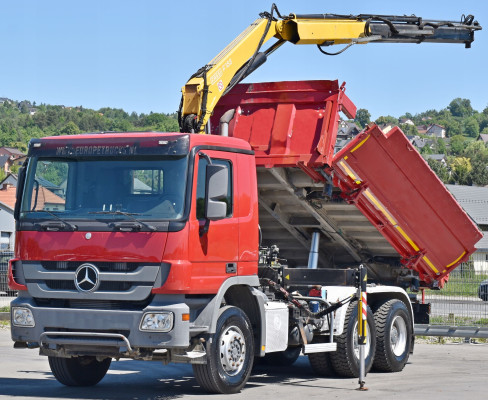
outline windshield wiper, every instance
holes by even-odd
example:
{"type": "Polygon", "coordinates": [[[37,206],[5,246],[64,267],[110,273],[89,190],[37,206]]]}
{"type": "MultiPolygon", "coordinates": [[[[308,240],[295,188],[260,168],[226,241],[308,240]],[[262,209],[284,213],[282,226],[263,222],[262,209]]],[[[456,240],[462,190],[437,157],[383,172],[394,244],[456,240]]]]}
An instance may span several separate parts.
{"type": "MultiPolygon", "coordinates": [[[[31,210],[27,212],[32,213],[38,212],[45,213],[46,213],[54,217],[66,226],[70,228],[72,231],[76,231],[78,228],[78,226],[70,223],[64,220],[56,214],[48,210],[31,210]]],[[[62,227],[57,224],[53,224],[52,222],[48,222],[43,224],[43,223],[39,224],[41,227],[46,229],[47,230],[60,230],[62,227]]]]}
{"type": "MultiPolygon", "coordinates": [[[[89,212],[89,214],[110,215],[121,215],[126,216],[132,219],[133,221],[145,226],[151,231],[155,231],[158,229],[152,225],[149,224],[134,217],[134,215],[139,215],[141,214],[133,213],[129,213],[121,211],[115,210],[117,211],[103,211],[89,212]]],[[[113,225],[121,230],[125,227],[121,224],[117,225],[115,224],[113,225]]],[[[134,228],[132,227],[124,226],[127,228],[134,228]]],[[[139,228],[140,230],[140,225],[139,228]]]]}

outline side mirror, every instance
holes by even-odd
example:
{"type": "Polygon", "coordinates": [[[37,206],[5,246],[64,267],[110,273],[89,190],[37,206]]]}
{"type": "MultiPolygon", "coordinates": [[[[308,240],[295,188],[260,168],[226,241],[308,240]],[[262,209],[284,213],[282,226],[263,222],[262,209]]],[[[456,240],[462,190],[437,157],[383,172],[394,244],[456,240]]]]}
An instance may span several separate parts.
{"type": "Polygon", "coordinates": [[[18,179],[16,191],[16,201],[14,211],[14,218],[17,222],[19,219],[20,211],[22,196],[23,193],[26,174],[26,167],[20,167],[18,171],[18,179]]]}
{"type": "Polygon", "coordinates": [[[226,199],[228,192],[229,185],[228,172],[228,166],[211,164],[206,166],[206,185],[205,208],[205,217],[209,220],[216,220],[225,218],[227,214],[227,203],[222,199],[226,199]]]}

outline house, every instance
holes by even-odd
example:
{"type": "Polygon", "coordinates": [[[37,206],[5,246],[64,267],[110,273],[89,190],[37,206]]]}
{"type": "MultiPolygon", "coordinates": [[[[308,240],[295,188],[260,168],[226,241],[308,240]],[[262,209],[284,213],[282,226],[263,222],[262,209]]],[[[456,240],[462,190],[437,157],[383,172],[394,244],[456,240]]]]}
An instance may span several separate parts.
{"type": "Polygon", "coordinates": [[[9,184],[5,184],[0,187],[0,250],[13,250],[15,239],[15,227],[14,212],[16,196],[16,188],[9,184]]]}
{"type": "Polygon", "coordinates": [[[351,139],[357,135],[360,131],[359,127],[353,122],[351,122],[340,120],[338,128],[337,137],[341,139],[351,139]]]}
{"type": "Polygon", "coordinates": [[[427,142],[426,139],[421,138],[418,136],[409,136],[408,138],[411,144],[420,150],[421,149],[425,146],[427,142]]]}
{"type": "Polygon", "coordinates": [[[8,155],[9,157],[18,158],[26,155],[19,150],[15,148],[9,147],[0,147],[0,156],[3,155],[8,155]]]}
{"type": "Polygon", "coordinates": [[[384,125],[379,125],[379,127],[385,134],[389,132],[389,131],[395,127],[395,125],[391,124],[382,124],[384,125]]]}
{"type": "Polygon", "coordinates": [[[12,100],[9,99],[4,97],[0,97],[0,105],[3,105],[5,103],[12,103],[12,100]]]}
{"type": "Polygon", "coordinates": [[[484,236],[475,246],[477,251],[472,255],[470,260],[475,273],[482,274],[488,274],[488,187],[483,187],[456,185],[446,185],[447,188],[466,212],[478,226],[484,236]]]}
{"type": "Polygon", "coordinates": [[[0,182],[0,188],[3,187],[4,184],[8,184],[16,188],[17,187],[18,177],[16,174],[10,173],[0,182]]]}
{"type": "Polygon", "coordinates": [[[42,186],[39,186],[39,191],[37,196],[37,200],[36,209],[40,210],[57,211],[61,211],[65,209],[65,200],[52,192],[48,189],[42,186]]]}
{"type": "Polygon", "coordinates": [[[4,171],[6,174],[9,170],[10,164],[10,157],[7,155],[0,155],[0,169],[4,171]]]}
{"type": "Polygon", "coordinates": [[[442,165],[447,166],[447,158],[445,154],[427,154],[429,155],[425,155],[425,159],[428,160],[430,159],[435,160],[441,163],[442,165]]]}
{"type": "Polygon", "coordinates": [[[411,119],[405,118],[401,118],[403,119],[399,119],[399,124],[405,124],[413,126],[415,125],[413,121],[411,119]]]}
{"type": "Polygon", "coordinates": [[[480,134],[479,138],[478,139],[478,140],[483,142],[486,146],[488,143],[488,134],[480,134]]]}
{"type": "Polygon", "coordinates": [[[335,153],[341,149],[354,137],[360,132],[360,129],[355,123],[341,120],[339,123],[336,141],[334,148],[335,153]]]}
{"type": "Polygon", "coordinates": [[[446,136],[446,130],[443,126],[436,124],[431,124],[427,129],[426,134],[430,136],[433,136],[439,138],[445,138],[446,136]]]}
{"type": "Polygon", "coordinates": [[[418,125],[420,126],[416,126],[418,133],[422,135],[426,135],[427,134],[428,126],[426,125],[418,125]]]}

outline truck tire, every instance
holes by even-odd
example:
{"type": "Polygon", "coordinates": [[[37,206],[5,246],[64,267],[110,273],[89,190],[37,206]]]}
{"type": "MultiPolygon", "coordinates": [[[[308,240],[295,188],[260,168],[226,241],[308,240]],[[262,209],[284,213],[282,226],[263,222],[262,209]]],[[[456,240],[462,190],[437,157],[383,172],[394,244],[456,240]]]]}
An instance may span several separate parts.
{"type": "Polygon", "coordinates": [[[57,380],[61,383],[67,386],[91,386],[95,385],[106,375],[111,363],[111,358],[106,358],[100,362],[94,357],[90,356],[67,358],[49,356],[48,359],[51,371],[57,380]]]}
{"type": "Polygon", "coordinates": [[[379,371],[390,372],[397,372],[403,369],[408,360],[412,343],[412,327],[410,314],[405,304],[401,301],[397,299],[393,299],[384,303],[378,308],[374,314],[376,329],[376,350],[374,362],[374,368],[379,371]]]}
{"type": "MultiPolygon", "coordinates": [[[[337,339],[337,350],[330,353],[331,364],[336,374],[340,376],[349,377],[359,377],[359,357],[358,334],[357,301],[350,304],[346,313],[343,333],[337,339]]],[[[367,338],[365,364],[365,375],[369,372],[373,364],[376,346],[376,335],[374,317],[371,308],[367,307],[367,338]]]]}
{"type": "Polygon", "coordinates": [[[285,351],[277,352],[270,353],[265,355],[264,360],[267,365],[274,366],[282,366],[284,367],[293,365],[300,355],[301,351],[301,347],[297,346],[295,347],[288,347],[285,351]]]}
{"type": "Polygon", "coordinates": [[[246,383],[250,375],[252,369],[254,357],[254,345],[253,334],[250,322],[245,313],[239,308],[231,306],[227,306],[220,309],[216,328],[216,332],[207,343],[207,364],[194,364],[192,367],[197,381],[202,388],[210,393],[216,393],[227,394],[238,393],[246,383]]]}
{"type": "MultiPolygon", "coordinates": [[[[322,352],[318,353],[312,353],[308,354],[308,356],[311,367],[316,374],[320,376],[326,377],[335,375],[331,362],[330,357],[330,352],[322,352]]],[[[323,336],[319,336],[313,339],[315,340],[311,343],[325,343],[329,339],[323,336]]]]}

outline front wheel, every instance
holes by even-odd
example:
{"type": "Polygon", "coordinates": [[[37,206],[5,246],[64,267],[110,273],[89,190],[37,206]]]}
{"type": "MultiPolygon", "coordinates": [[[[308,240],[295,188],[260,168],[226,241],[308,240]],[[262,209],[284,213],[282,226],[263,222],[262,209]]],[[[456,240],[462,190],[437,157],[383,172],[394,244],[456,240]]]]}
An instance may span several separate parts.
{"type": "Polygon", "coordinates": [[[393,299],[386,302],[379,307],[374,314],[375,321],[377,332],[377,344],[374,365],[376,370],[387,372],[397,372],[403,369],[408,360],[412,342],[412,325],[409,311],[404,303],[397,299],[393,299]]]}
{"type": "Polygon", "coordinates": [[[111,358],[106,358],[101,361],[97,361],[96,357],[86,356],[69,358],[65,358],[49,356],[48,359],[51,371],[57,380],[61,383],[67,386],[92,386],[97,384],[106,374],[110,366],[111,362],[111,358]]]}
{"type": "Polygon", "coordinates": [[[245,313],[239,308],[231,306],[227,306],[220,310],[216,328],[216,332],[211,338],[207,345],[207,364],[194,364],[192,367],[197,381],[202,388],[208,392],[213,393],[231,394],[239,392],[246,383],[251,373],[254,357],[254,343],[251,325],[249,320],[245,313]]]}

